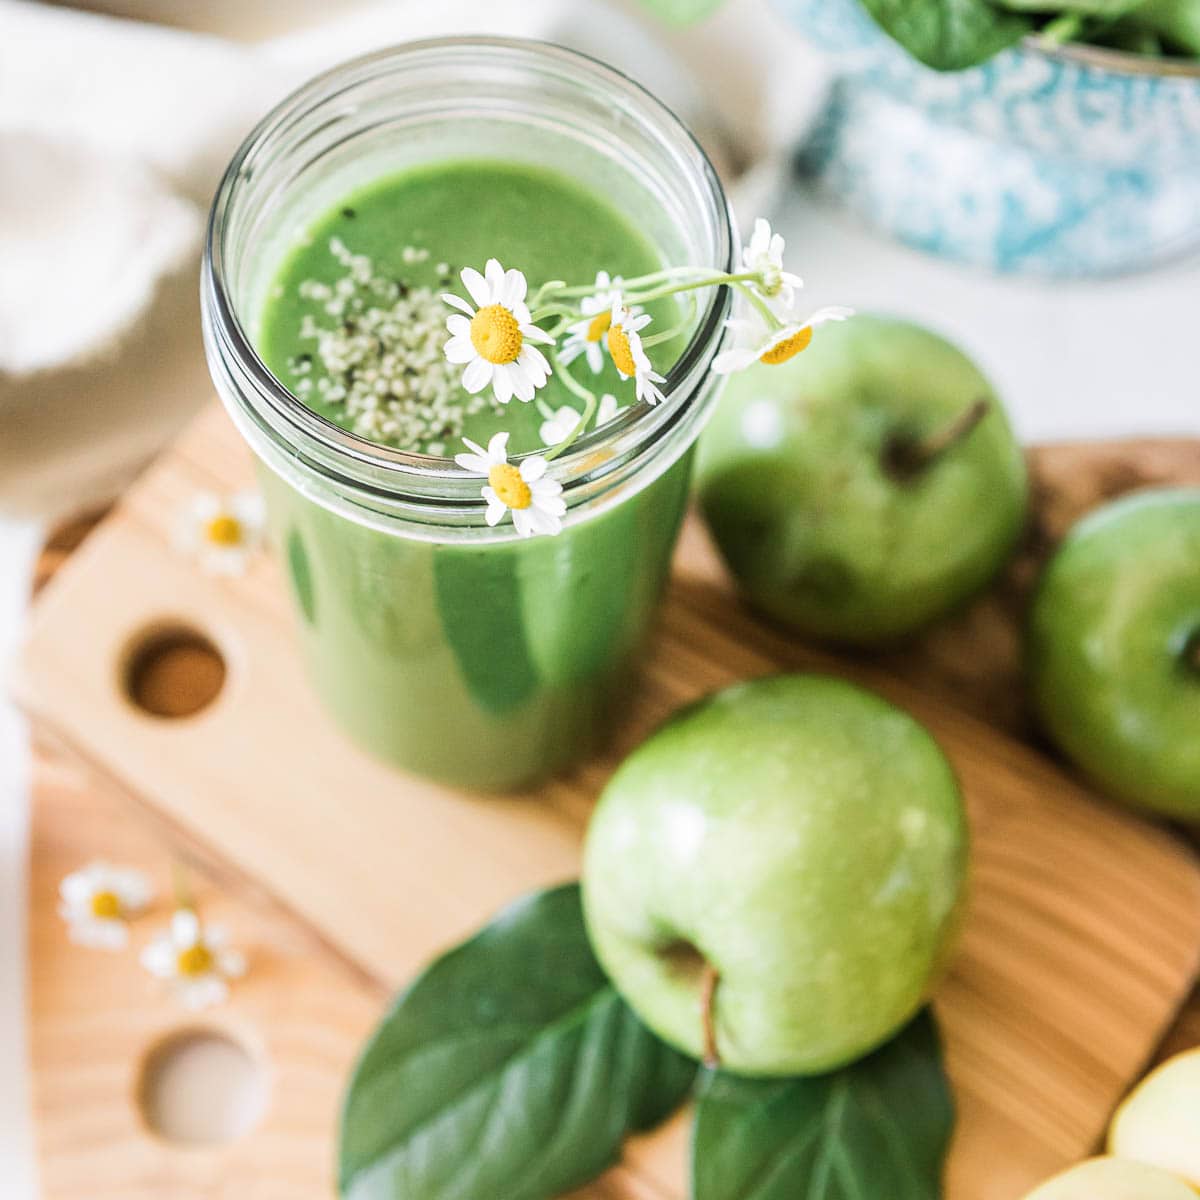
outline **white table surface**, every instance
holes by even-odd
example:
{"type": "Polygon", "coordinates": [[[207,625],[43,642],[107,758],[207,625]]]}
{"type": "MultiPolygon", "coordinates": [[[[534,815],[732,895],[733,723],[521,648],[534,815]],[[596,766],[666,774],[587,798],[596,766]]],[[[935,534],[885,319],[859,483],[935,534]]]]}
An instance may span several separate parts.
{"type": "MultiPolygon", "coordinates": [[[[878,238],[854,220],[796,190],[777,221],[808,284],[812,304],[849,303],[861,309],[900,312],[942,330],[972,352],[1001,389],[1023,439],[1036,440],[1163,433],[1200,433],[1200,391],[1196,369],[1197,317],[1200,312],[1200,257],[1140,276],[1094,282],[1052,285],[986,277],[924,256],[878,238]]],[[[23,734],[15,714],[0,705],[0,1159],[4,1200],[34,1200],[24,1034],[24,862],[26,834],[23,734]]],[[[29,566],[38,541],[34,527],[0,519],[0,665],[18,637],[29,566]]]]}

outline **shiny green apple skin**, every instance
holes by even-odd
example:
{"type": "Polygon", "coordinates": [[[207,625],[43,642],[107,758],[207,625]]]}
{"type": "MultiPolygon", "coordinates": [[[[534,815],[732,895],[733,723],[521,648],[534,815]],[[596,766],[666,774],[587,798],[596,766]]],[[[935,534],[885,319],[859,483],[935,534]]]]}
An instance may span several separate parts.
{"type": "Polygon", "coordinates": [[[1088,1160],[1050,1179],[1026,1196],[1024,1200],[1195,1200],[1197,1194],[1179,1178],[1152,1166],[1110,1157],[1101,1157],[1088,1160]]]}
{"type": "Polygon", "coordinates": [[[782,366],[757,365],[731,378],[699,449],[698,479],[701,510],[727,563],[755,607],[806,635],[838,643],[868,646],[909,635],[957,608],[989,582],[1008,558],[1024,525],[1027,501],[1026,465],[1001,405],[988,381],[961,351],[930,331],[897,319],[859,314],[844,323],[821,326],[808,349],[782,366]],[[989,400],[990,412],[974,430],[916,475],[901,478],[887,465],[895,441],[925,437],[944,427],[979,399],[989,400]]]}
{"type": "Polygon", "coordinates": [[[716,1043],[723,1069],[753,1077],[820,1073],[854,1060],[884,1041],[917,1012],[945,964],[957,930],[969,840],[959,788],[949,763],[923,726],[879,697],[838,679],[793,674],[738,685],[680,712],[628,758],[603,792],[587,833],[583,878],[585,917],[594,949],[620,994],[650,1028],[685,1053],[701,1058],[704,1046],[700,996],[704,961],[719,973],[714,1002],[716,1043]]]}
{"type": "Polygon", "coordinates": [[[1200,637],[1200,489],[1165,489],[1138,493],[1111,504],[1084,519],[1069,534],[1039,581],[1028,625],[1027,665],[1032,697],[1045,730],[1064,753],[1111,795],[1152,811],[1192,821],[1200,820],[1200,667],[1188,661],[1200,637]]]}

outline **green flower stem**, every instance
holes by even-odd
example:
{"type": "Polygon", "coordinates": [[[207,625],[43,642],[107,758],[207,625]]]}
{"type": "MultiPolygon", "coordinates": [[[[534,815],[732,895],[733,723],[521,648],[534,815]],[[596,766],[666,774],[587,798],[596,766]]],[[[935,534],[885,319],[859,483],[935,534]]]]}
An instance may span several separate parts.
{"type": "Polygon", "coordinates": [[[194,911],[195,905],[194,898],[187,869],[182,863],[177,861],[172,863],[172,880],[175,905],[176,909],[189,910],[194,911]]]}
{"type": "Polygon", "coordinates": [[[581,315],[577,309],[562,304],[550,303],[532,310],[531,315],[534,323],[538,323],[548,317],[557,316],[562,319],[555,328],[559,330],[566,325],[580,319],[581,315]]]}
{"type": "Polygon", "coordinates": [[[566,281],[562,280],[551,280],[544,283],[538,288],[529,302],[531,310],[536,309],[547,293],[553,290],[566,287],[566,281]]]}
{"type": "Polygon", "coordinates": [[[761,282],[761,274],[757,272],[744,272],[736,274],[722,274],[684,284],[671,285],[646,292],[628,292],[625,296],[626,302],[632,304],[644,304],[673,295],[687,292],[706,287],[751,282],[761,282]]]}
{"type": "Polygon", "coordinates": [[[783,327],[783,323],[764,300],[750,288],[739,282],[734,284],[738,290],[756,309],[767,324],[769,330],[775,331],[783,327]]]}
{"type": "Polygon", "coordinates": [[[598,400],[595,394],[577,381],[562,362],[556,351],[551,356],[554,372],[568,389],[585,404],[584,410],[572,433],[562,442],[548,450],[544,455],[547,461],[552,461],[571,447],[582,431],[588,427],[598,406],[598,400]]]}
{"type": "MultiPolygon", "coordinates": [[[[701,273],[706,275],[710,274],[710,269],[691,266],[666,269],[622,281],[621,286],[622,292],[634,287],[640,287],[657,283],[665,279],[685,277],[701,273]]],[[[556,294],[563,297],[586,297],[597,293],[596,284],[567,287],[555,287],[556,294]]]]}
{"type": "Polygon", "coordinates": [[[671,340],[686,332],[695,319],[695,311],[696,307],[693,296],[686,297],[690,301],[688,314],[671,329],[659,332],[642,339],[643,347],[648,348],[671,340]]]}

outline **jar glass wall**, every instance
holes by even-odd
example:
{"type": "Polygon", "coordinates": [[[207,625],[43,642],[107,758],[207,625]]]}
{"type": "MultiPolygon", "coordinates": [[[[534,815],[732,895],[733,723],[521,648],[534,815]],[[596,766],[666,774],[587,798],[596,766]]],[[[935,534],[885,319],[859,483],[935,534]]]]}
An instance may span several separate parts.
{"type": "Polygon", "coordinates": [[[404,768],[464,786],[509,790],[563,768],[598,746],[623,703],[664,583],[688,492],[691,450],[716,393],[709,369],[730,303],[725,288],[708,290],[657,406],[634,404],[601,429],[585,434],[550,467],[568,507],[561,534],[522,540],[509,523],[488,527],[479,483],[444,459],[366,441],[319,416],[287,390],[265,366],[257,350],[262,312],[281,261],[317,219],[358,187],[400,171],[442,162],[486,160],[553,170],[603,197],[654,245],[666,264],[729,268],[734,238],[720,185],[702,150],[664,107],[623,76],[582,56],[543,44],[498,40],[450,39],[400,47],[347,64],[313,81],[267,117],[236,154],[214,201],[201,286],[205,339],[212,375],[228,411],[259,459],[274,541],[296,600],[305,651],[318,692],[343,726],[364,747],[404,768]]]}

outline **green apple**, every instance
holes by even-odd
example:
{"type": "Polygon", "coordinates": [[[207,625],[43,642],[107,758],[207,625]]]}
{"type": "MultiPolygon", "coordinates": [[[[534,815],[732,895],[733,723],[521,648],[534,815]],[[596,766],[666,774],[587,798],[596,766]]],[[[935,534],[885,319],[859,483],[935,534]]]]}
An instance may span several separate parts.
{"type": "Polygon", "coordinates": [[[1185,819],[1200,819],[1200,489],[1166,489],[1133,494],[1090,515],[1072,530],[1040,579],[1028,626],[1027,662],[1033,700],[1047,732],[1065,754],[1110,793],[1136,805],[1185,819]]]}
{"type": "Polygon", "coordinates": [[[1024,1200],[1196,1200],[1197,1194],[1180,1179],[1155,1167],[1111,1157],[1101,1157],[1086,1161],[1052,1178],[1027,1195],[1024,1200]]]}
{"type": "Polygon", "coordinates": [[[948,956],[958,921],[966,868],[967,832],[960,792],[952,769],[928,732],[911,717],[875,695],[835,678],[795,674],[739,684],[677,714],[627,759],[604,791],[587,833],[583,877],[584,911],[593,948],[620,993],[645,1023],[678,1049],[747,1076],[820,1073],[856,1059],[887,1039],[921,1007],[948,956]]]}
{"type": "Polygon", "coordinates": [[[959,606],[988,583],[1008,557],[1024,525],[1027,489],[1024,460],[1002,407],[986,378],[962,352],[929,330],[901,320],[859,314],[843,324],[821,326],[807,351],[781,366],[758,365],[731,378],[699,451],[700,505],[720,551],[752,602],[768,614],[807,635],[847,644],[870,645],[906,636],[959,606]]]}
{"type": "Polygon", "coordinates": [[[1108,1149],[1111,1154],[1153,1165],[1177,1175],[1196,1188],[1200,1188],[1200,1047],[1176,1055],[1161,1065],[1136,1087],[1115,1114],[1109,1129],[1108,1149]]]}

